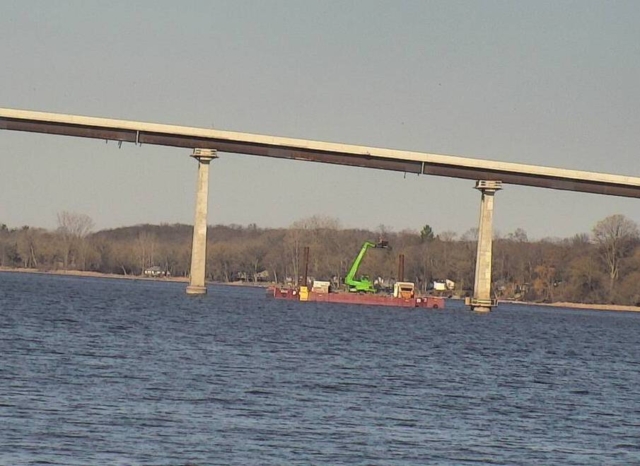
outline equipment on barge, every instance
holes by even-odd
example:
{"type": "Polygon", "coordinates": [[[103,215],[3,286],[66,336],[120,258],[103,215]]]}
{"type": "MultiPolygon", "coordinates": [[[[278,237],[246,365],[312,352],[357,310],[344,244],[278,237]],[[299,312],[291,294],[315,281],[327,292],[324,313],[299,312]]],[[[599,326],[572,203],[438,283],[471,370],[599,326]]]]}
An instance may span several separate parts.
{"type": "Polygon", "coordinates": [[[345,285],[348,287],[349,292],[372,293],[376,293],[377,291],[369,277],[363,276],[356,280],[356,275],[362,261],[363,260],[368,249],[372,248],[383,249],[389,249],[388,242],[380,240],[377,244],[369,241],[365,241],[359,253],[350,268],[344,280],[345,285]]]}
{"type": "Polygon", "coordinates": [[[368,249],[390,248],[386,240],[375,243],[367,241],[362,246],[359,253],[350,268],[344,282],[349,292],[333,292],[328,281],[315,280],[310,291],[306,285],[306,281],[308,261],[308,248],[305,247],[305,274],[303,280],[304,285],[294,288],[268,287],[267,296],[271,298],[293,300],[305,302],[321,302],[362,305],[378,305],[396,307],[443,309],[445,304],[444,298],[432,296],[416,296],[414,283],[402,281],[404,274],[404,255],[400,255],[398,280],[394,285],[392,296],[378,292],[374,285],[368,277],[355,278],[361,263],[368,249]]]}

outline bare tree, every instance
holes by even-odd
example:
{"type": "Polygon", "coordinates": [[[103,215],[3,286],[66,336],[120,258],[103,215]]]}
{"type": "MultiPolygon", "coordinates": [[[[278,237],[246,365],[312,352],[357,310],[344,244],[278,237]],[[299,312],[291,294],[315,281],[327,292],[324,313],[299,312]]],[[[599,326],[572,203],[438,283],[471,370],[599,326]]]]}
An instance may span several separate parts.
{"type": "Polygon", "coordinates": [[[146,268],[155,265],[155,255],[157,247],[157,239],[155,233],[144,231],[145,230],[139,232],[135,244],[138,262],[140,267],[140,275],[143,275],[146,268]]]}
{"type": "Polygon", "coordinates": [[[463,233],[460,239],[463,241],[473,242],[477,242],[478,241],[479,233],[479,229],[477,228],[471,228],[464,233],[463,233]]]}
{"type": "Polygon", "coordinates": [[[525,243],[528,242],[528,238],[527,234],[525,230],[521,228],[517,228],[514,232],[507,234],[506,239],[517,242],[521,243],[525,243]]]}
{"type": "MultiPolygon", "coordinates": [[[[331,265],[326,263],[329,255],[328,251],[334,251],[337,247],[335,235],[339,232],[341,228],[339,220],[331,217],[317,215],[294,222],[288,230],[284,239],[286,250],[291,266],[291,271],[295,282],[300,277],[302,269],[302,252],[306,245],[316,251],[316,254],[312,255],[310,267],[314,273],[324,269],[332,268],[331,265]]],[[[339,269],[339,265],[333,268],[339,269]]]]}
{"type": "Polygon", "coordinates": [[[38,231],[25,225],[19,232],[17,244],[17,250],[22,260],[22,264],[24,268],[38,268],[38,260],[36,251],[39,243],[37,239],[38,231]]]}
{"type": "Polygon", "coordinates": [[[81,266],[84,270],[84,255],[86,248],[86,236],[90,233],[94,226],[93,220],[87,215],[64,211],[57,214],[58,226],[57,231],[62,241],[62,252],[64,267],[66,269],[72,264],[81,259],[83,262],[81,266]]]}
{"type": "Polygon", "coordinates": [[[593,229],[593,234],[594,240],[598,247],[599,254],[607,269],[609,280],[609,292],[611,298],[615,283],[619,276],[620,264],[622,259],[626,257],[632,252],[633,248],[636,243],[639,236],[639,232],[637,224],[623,215],[617,214],[608,217],[598,222],[593,229]]]}

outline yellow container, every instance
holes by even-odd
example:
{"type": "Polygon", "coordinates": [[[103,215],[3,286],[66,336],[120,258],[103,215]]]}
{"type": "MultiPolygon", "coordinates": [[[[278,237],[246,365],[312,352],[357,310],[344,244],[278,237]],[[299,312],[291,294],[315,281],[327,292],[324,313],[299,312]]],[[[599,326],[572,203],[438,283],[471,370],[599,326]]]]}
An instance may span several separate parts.
{"type": "Polygon", "coordinates": [[[304,286],[301,286],[299,292],[299,300],[302,301],[308,301],[309,291],[308,292],[308,287],[304,286]]]}

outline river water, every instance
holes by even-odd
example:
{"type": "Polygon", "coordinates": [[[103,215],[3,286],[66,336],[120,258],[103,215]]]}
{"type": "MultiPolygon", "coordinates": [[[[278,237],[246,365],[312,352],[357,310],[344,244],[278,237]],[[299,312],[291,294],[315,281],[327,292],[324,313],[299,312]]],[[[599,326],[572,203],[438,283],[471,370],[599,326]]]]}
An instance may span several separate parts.
{"type": "Polygon", "coordinates": [[[212,285],[205,297],[186,297],[183,283],[0,273],[0,464],[5,465],[419,465],[501,464],[506,465],[640,465],[640,314],[502,305],[489,315],[471,314],[457,301],[448,301],[446,310],[416,310],[267,300],[259,289],[212,285]]]}

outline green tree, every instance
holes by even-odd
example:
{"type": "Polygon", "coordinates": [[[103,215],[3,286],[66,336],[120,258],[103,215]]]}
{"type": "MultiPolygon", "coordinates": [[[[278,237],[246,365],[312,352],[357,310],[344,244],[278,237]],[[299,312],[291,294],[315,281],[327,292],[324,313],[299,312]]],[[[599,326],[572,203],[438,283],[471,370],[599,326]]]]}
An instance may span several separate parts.
{"type": "Polygon", "coordinates": [[[423,242],[429,242],[434,240],[435,239],[435,235],[433,230],[430,225],[426,224],[422,229],[420,233],[420,237],[423,242]]]}

